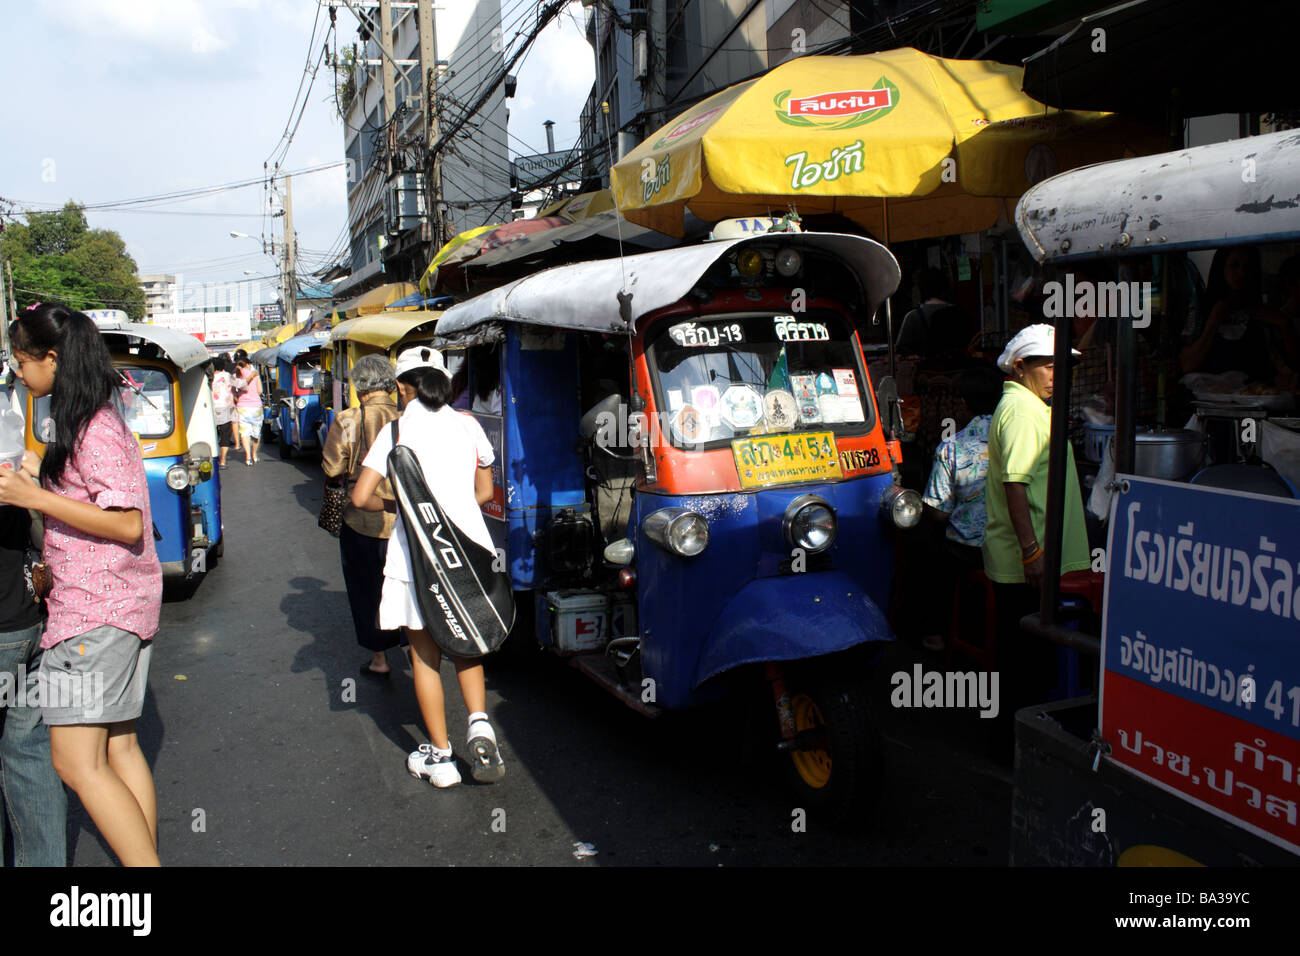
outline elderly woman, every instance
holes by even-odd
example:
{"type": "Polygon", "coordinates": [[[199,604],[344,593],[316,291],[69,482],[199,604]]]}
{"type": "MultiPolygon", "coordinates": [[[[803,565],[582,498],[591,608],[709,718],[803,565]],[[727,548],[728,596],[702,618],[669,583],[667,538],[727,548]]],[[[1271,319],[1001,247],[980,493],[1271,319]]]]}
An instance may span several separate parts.
{"type": "MultiPolygon", "coordinates": [[[[382,511],[364,511],[349,503],[345,507],[339,540],[342,569],[359,645],[372,652],[372,660],[361,665],[362,675],[386,679],[391,671],[386,652],[399,644],[400,630],[383,631],[378,628],[378,615],[387,545],[394,526],[396,508],[391,488],[385,479],[376,492],[385,504],[382,511]]],[[[400,414],[390,394],[396,387],[394,368],[383,355],[367,355],[358,360],[351,370],[351,382],[358,395],[361,406],[339,411],[325,440],[321,465],[326,476],[344,485],[349,497],[361,471],[362,463],[376,436],[400,414]]]]}
{"type": "MultiPolygon", "coordinates": [[[[1046,324],[1034,324],[1020,331],[1008,343],[997,364],[1008,377],[988,431],[988,467],[985,490],[986,524],[982,546],[985,575],[993,582],[996,605],[998,661],[1004,684],[1000,721],[1003,731],[996,746],[1003,758],[1011,755],[1014,710],[1043,701],[1056,682],[1055,647],[1044,639],[1027,636],[1020,627],[1020,618],[1038,610],[1043,573],[1051,416],[1048,404],[1054,396],[1054,328],[1046,324]]],[[[1073,454],[1067,443],[1066,482],[1061,551],[1061,573],[1089,569],[1090,559],[1083,507],[1073,454]]]]}

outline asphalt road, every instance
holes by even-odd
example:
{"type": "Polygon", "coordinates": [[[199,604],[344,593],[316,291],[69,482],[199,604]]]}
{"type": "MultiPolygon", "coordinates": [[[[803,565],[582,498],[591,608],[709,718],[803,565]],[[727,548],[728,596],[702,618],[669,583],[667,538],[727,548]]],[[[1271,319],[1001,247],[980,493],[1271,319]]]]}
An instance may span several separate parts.
{"type": "MultiPolygon", "coordinates": [[[[338,560],[337,542],[316,527],[322,477],[315,459],[280,461],[271,445],[253,469],[234,459],[223,477],[225,556],[190,595],[165,602],[139,731],[158,792],[160,854],[165,865],[670,865],[703,866],[843,864],[910,865],[1001,865],[1008,859],[1011,775],[983,758],[982,723],[970,712],[891,709],[887,675],[919,659],[909,646],[893,645],[877,675],[877,716],[885,736],[888,776],[879,805],[852,828],[838,828],[810,813],[803,833],[791,826],[797,801],[783,786],[773,759],[744,757],[731,713],[717,708],[649,720],[631,711],[562,662],[543,656],[531,667],[489,670],[488,700],[508,770],[503,782],[476,786],[462,761],[463,786],[441,791],[406,774],[405,755],[424,740],[410,677],[399,668],[383,685],[358,676],[366,654],[355,642],[338,560]],[[574,843],[591,844],[596,855],[575,858],[574,843]],[[346,680],[355,680],[355,702],[344,699],[346,680]]],[[[73,796],[70,801],[70,853],[76,866],[107,865],[113,858],[73,796]]],[[[464,751],[465,713],[451,667],[444,664],[453,745],[464,751]]]]}

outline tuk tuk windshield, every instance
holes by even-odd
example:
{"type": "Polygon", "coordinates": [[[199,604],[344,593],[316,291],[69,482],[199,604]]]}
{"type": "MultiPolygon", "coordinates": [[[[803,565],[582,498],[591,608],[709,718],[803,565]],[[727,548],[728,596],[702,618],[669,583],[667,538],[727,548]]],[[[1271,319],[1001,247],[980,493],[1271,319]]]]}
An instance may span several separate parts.
{"type": "Polygon", "coordinates": [[[174,420],[171,380],[164,370],[153,368],[119,366],[118,370],[124,381],[119,387],[125,422],[130,429],[141,438],[164,438],[172,432],[174,420]]]}
{"type": "Polygon", "coordinates": [[[664,321],[648,349],[659,411],[668,413],[671,437],[679,444],[705,445],[751,435],[817,430],[859,435],[872,427],[873,410],[849,325],[841,316],[827,310],[792,314],[769,312],[710,316],[692,320],[664,321]]]}
{"type": "Polygon", "coordinates": [[[316,365],[305,362],[303,364],[295,366],[297,385],[298,389],[308,389],[315,388],[319,379],[320,369],[316,365]]]}

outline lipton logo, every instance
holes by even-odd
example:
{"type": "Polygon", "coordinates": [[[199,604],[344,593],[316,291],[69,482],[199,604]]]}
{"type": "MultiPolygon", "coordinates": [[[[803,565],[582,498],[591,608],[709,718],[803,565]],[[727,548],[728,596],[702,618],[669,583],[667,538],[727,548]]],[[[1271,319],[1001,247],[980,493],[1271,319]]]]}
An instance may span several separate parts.
{"type": "Polygon", "coordinates": [[[832,129],[848,129],[879,119],[890,112],[899,102],[899,88],[882,75],[870,89],[829,92],[799,97],[791,97],[792,90],[781,91],[774,99],[777,118],[791,125],[832,129]]]}
{"type": "Polygon", "coordinates": [[[707,111],[695,117],[683,121],[677,125],[653,145],[653,149],[657,150],[662,148],[673,140],[685,135],[705,124],[724,110],[726,106],[721,106],[707,111]]]}

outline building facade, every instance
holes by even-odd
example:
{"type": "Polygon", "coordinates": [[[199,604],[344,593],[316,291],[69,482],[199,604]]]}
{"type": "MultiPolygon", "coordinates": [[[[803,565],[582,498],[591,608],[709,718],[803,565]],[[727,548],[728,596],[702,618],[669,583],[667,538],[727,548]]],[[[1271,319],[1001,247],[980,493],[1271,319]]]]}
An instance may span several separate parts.
{"type": "Polygon", "coordinates": [[[139,283],[145,294],[145,322],[152,322],[156,315],[178,312],[180,308],[178,276],[169,274],[139,275],[139,283]]]}
{"type": "Polygon", "coordinates": [[[464,126],[449,138],[440,153],[441,177],[436,189],[425,183],[425,71],[421,69],[417,10],[405,7],[392,9],[391,52],[395,65],[395,95],[391,104],[385,102],[378,9],[370,8],[374,24],[356,44],[356,64],[340,98],[347,176],[349,249],[343,266],[351,274],[339,284],[336,294],[351,293],[382,281],[408,280],[419,274],[430,249],[439,245],[430,223],[439,219],[449,234],[509,218],[510,197],[504,89],[498,86],[472,115],[464,117],[503,70],[500,0],[478,0],[434,7],[434,57],[438,64],[435,102],[443,133],[464,118],[464,126]],[[436,211],[429,204],[435,194],[441,197],[436,211]]]}

